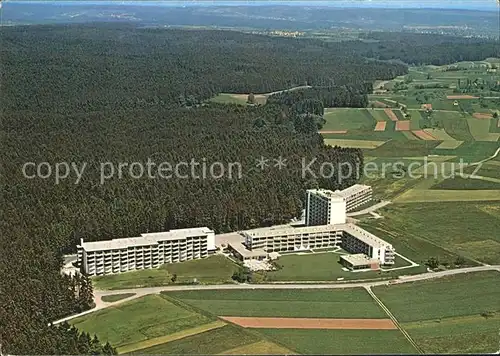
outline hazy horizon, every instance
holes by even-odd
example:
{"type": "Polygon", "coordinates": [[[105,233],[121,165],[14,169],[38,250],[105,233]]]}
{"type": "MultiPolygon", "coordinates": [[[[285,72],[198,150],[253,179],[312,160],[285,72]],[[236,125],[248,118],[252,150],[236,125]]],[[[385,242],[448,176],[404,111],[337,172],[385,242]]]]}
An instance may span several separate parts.
{"type": "Polygon", "coordinates": [[[249,5],[256,6],[275,5],[306,6],[310,7],[315,6],[374,8],[434,8],[453,9],[476,10],[498,10],[498,5],[496,0],[441,0],[437,1],[433,0],[423,0],[419,1],[409,0],[342,0],[320,1],[311,1],[293,0],[287,1],[265,0],[191,0],[184,1],[174,0],[148,0],[144,1],[138,0],[36,0],[13,0],[7,2],[14,3],[51,3],[55,2],[68,4],[68,5],[77,3],[100,4],[109,3],[118,4],[122,3],[138,5],[191,6],[216,6],[221,5],[228,6],[249,5]]]}

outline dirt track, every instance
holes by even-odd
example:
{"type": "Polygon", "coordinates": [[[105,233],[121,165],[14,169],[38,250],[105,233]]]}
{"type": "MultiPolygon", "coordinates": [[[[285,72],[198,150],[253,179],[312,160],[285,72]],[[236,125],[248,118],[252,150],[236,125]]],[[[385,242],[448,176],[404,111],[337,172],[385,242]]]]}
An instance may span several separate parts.
{"type": "Polygon", "coordinates": [[[254,328],[303,329],[360,329],[383,330],[390,330],[397,329],[392,320],[388,319],[338,319],[316,318],[284,318],[262,317],[222,317],[219,318],[247,328],[254,328]]]}

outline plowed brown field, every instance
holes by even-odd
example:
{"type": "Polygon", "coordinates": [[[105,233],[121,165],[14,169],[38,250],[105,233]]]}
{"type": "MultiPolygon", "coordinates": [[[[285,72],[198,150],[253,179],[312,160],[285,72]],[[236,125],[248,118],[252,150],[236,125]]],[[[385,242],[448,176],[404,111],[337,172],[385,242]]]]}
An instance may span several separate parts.
{"type": "Polygon", "coordinates": [[[377,122],[375,127],[374,130],[375,131],[385,131],[387,122],[385,121],[381,121],[377,122]]]}
{"type": "Polygon", "coordinates": [[[246,328],[255,328],[304,329],[361,329],[384,330],[388,330],[397,329],[391,319],[338,319],[316,318],[284,318],[262,317],[225,317],[223,316],[219,318],[246,328]]]}
{"type": "Polygon", "coordinates": [[[412,131],[417,137],[423,140],[437,140],[434,136],[422,130],[415,130],[417,131],[412,131]]]}
{"type": "Polygon", "coordinates": [[[398,121],[398,118],[397,117],[391,109],[384,109],[385,112],[388,117],[393,121],[398,121]]]}
{"type": "Polygon", "coordinates": [[[395,130],[398,131],[409,131],[410,129],[410,122],[409,120],[405,120],[403,121],[397,121],[395,125],[395,130]]]}

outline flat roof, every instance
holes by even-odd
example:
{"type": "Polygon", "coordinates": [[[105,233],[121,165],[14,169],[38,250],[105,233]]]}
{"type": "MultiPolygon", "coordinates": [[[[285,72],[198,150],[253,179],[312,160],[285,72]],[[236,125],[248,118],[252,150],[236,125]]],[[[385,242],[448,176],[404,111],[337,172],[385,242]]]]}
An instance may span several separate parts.
{"type": "Polygon", "coordinates": [[[326,189],[308,189],[307,192],[311,192],[313,193],[330,199],[345,198],[357,193],[361,192],[365,190],[371,189],[371,186],[359,184],[355,184],[343,190],[338,190],[334,191],[326,189]]]}
{"type": "Polygon", "coordinates": [[[226,245],[226,246],[233,243],[241,243],[245,241],[244,237],[240,234],[237,232],[233,232],[229,233],[221,234],[216,234],[215,237],[215,245],[218,247],[222,247],[222,245],[226,245]]]}
{"type": "Polygon", "coordinates": [[[301,234],[310,233],[320,233],[324,232],[337,231],[341,230],[341,225],[316,225],[312,226],[294,227],[290,226],[279,228],[262,228],[260,229],[243,231],[242,234],[253,237],[269,237],[287,235],[301,234]]]}
{"type": "Polygon", "coordinates": [[[372,259],[367,256],[368,255],[362,254],[354,254],[350,255],[341,255],[340,258],[346,261],[353,266],[361,266],[370,265],[374,263],[378,263],[377,259],[372,259]]]}
{"type": "Polygon", "coordinates": [[[264,249],[260,248],[251,250],[247,249],[241,242],[237,242],[235,243],[230,243],[229,246],[238,252],[241,256],[246,257],[260,257],[262,256],[267,257],[267,253],[264,249]]]}
{"type": "Polygon", "coordinates": [[[308,189],[307,192],[310,192],[314,194],[328,199],[335,200],[342,200],[342,196],[338,194],[338,193],[331,190],[325,189],[308,189]]]}
{"type": "Polygon", "coordinates": [[[198,227],[200,228],[176,229],[164,232],[150,233],[141,234],[141,236],[137,237],[121,238],[103,241],[87,242],[83,242],[79,245],[87,252],[94,251],[124,249],[124,248],[154,245],[161,241],[185,239],[189,237],[204,236],[215,232],[207,227],[198,227]]]}
{"type": "Polygon", "coordinates": [[[344,232],[348,233],[356,238],[361,241],[375,248],[388,247],[392,248],[392,245],[388,243],[382,239],[355,225],[351,223],[342,224],[341,228],[344,232]]]}
{"type": "Polygon", "coordinates": [[[365,190],[371,189],[371,186],[358,184],[356,184],[354,185],[349,187],[341,191],[336,191],[335,193],[342,197],[347,197],[357,193],[361,192],[365,190]]]}
{"type": "Polygon", "coordinates": [[[195,228],[177,229],[164,232],[146,233],[141,234],[142,237],[148,238],[152,238],[159,241],[171,240],[175,240],[184,238],[200,236],[210,234],[215,232],[207,227],[198,227],[200,228],[195,228]]]}
{"type": "Polygon", "coordinates": [[[347,224],[325,225],[321,225],[298,227],[289,226],[277,228],[259,228],[261,229],[243,231],[242,235],[252,237],[250,238],[268,237],[270,238],[280,236],[286,236],[317,233],[321,233],[341,231],[348,233],[363,242],[375,248],[389,247],[392,248],[392,245],[380,238],[357,226],[351,223],[345,223],[347,224]]]}

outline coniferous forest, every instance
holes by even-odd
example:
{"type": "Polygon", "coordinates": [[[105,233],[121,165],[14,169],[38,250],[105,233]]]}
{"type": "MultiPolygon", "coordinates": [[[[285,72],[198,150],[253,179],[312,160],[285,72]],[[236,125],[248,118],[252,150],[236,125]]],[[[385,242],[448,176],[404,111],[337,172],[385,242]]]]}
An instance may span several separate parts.
{"type": "MultiPolygon", "coordinates": [[[[3,27],[0,40],[2,144],[2,205],[0,223],[0,341],[4,354],[111,354],[115,352],[111,346],[64,324],[52,327],[51,321],[92,307],[92,287],[88,278],[70,278],[61,276],[62,254],[73,252],[81,237],[87,241],[136,236],[141,233],[187,227],[204,226],[223,232],[281,223],[301,214],[304,189],[319,186],[332,189],[342,188],[358,182],[355,173],[342,180],[301,175],[301,162],[316,159],[311,169],[317,173],[322,162],[363,166],[361,150],[327,147],[317,132],[321,126],[323,108],[334,106],[365,107],[373,80],[390,79],[408,72],[404,64],[368,59],[359,54],[362,50],[341,52],[337,46],[317,41],[266,37],[229,31],[136,29],[130,25],[97,25],[3,27]],[[239,162],[243,175],[202,178],[131,177],[127,168],[122,176],[116,174],[102,182],[102,164],[161,162],[189,162],[194,159],[199,162],[239,162]],[[53,176],[44,179],[23,177],[23,166],[26,162],[55,164],[65,162],[87,167],[78,182],[74,173],[56,183],[53,176]],[[206,100],[220,93],[267,93],[298,86],[313,87],[271,96],[266,104],[245,106],[213,103],[206,100]],[[273,160],[281,156],[289,163],[280,169],[273,166],[273,160]],[[255,162],[263,157],[269,160],[267,169],[259,169],[255,162]]],[[[39,173],[48,175],[45,165],[39,173]]]]}

